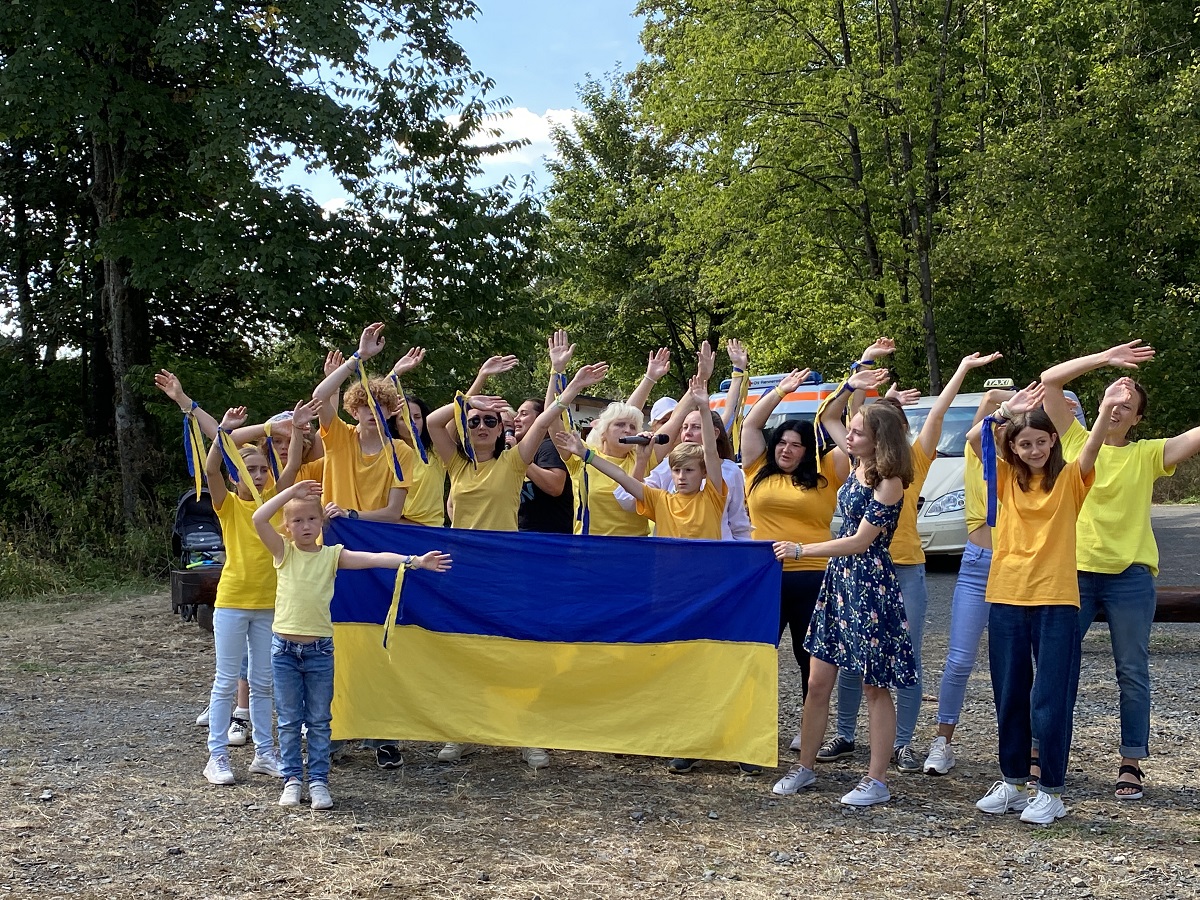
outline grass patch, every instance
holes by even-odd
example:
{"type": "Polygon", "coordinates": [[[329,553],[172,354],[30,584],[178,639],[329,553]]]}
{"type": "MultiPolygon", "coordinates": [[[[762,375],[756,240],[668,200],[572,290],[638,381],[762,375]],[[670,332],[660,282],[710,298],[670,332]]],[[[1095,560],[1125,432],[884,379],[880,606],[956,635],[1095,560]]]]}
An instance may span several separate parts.
{"type": "MultiPolygon", "coordinates": [[[[66,621],[70,615],[81,610],[127,600],[135,597],[166,590],[166,585],[150,579],[133,577],[123,582],[110,585],[107,589],[82,592],[71,592],[28,594],[8,593],[0,598],[0,630],[34,627],[66,621]]],[[[163,603],[169,611],[169,600],[164,597],[163,603]]]]}

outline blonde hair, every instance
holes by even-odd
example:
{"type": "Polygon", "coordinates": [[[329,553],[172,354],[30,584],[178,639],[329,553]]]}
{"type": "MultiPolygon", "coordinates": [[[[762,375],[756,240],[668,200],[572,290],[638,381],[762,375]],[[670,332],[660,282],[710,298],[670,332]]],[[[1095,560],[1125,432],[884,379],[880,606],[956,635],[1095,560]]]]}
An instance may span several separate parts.
{"type": "Polygon", "coordinates": [[[913,470],[906,418],[899,408],[889,403],[876,403],[865,406],[861,411],[865,427],[870,433],[874,446],[874,453],[872,457],[864,461],[864,479],[869,487],[876,488],[883,480],[894,477],[900,479],[905,489],[912,482],[913,470]]]}
{"type": "Polygon", "coordinates": [[[595,449],[601,449],[604,435],[612,423],[625,420],[632,421],[636,432],[640,432],[643,428],[644,418],[642,410],[627,403],[621,402],[613,402],[608,405],[597,419],[593,423],[586,442],[595,449]]]}
{"type": "Polygon", "coordinates": [[[284,504],[283,513],[285,523],[290,511],[306,506],[312,505],[316,507],[321,516],[323,521],[325,520],[324,509],[320,497],[307,497],[305,498],[295,498],[288,501],[284,504]]]}
{"type": "MultiPolygon", "coordinates": [[[[371,378],[369,382],[371,396],[379,404],[385,415],[393,413],[399,406],[399,396],[395,387],[389,378],[371,378]]],[[[343,397],[343,409],[353,415],[357,407],[368,406],[370,402],[366,392],[360,381],[352,384],[346,391],[343,397]]]]}
{"type": "Polygon", "coordinates": [[[703,469],[705,455],[703,445],[695,443],[680,443],[668,454],[668,466],[673,470],[692,462],[700,462],[703,469]]]}

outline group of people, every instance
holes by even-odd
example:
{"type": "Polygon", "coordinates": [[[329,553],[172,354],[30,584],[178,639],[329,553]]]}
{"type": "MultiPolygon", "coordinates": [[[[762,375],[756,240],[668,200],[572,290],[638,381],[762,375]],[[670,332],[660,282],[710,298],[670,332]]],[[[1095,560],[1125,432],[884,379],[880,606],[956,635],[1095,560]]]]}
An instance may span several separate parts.
{"type": "MultiPolygon", "coordinates": [[[[918,392],[891,388],[877,402],[863,402],[889,381],[881,361],[895,349],[889,338],[871,343],[813,422],[796,417],[765,429],[779,402],[802,383],[808,371],[794,371],[748,409],[727,401],[725,418],[709,408],[708,386],[717,356],[705,343],[687,392],[676,402],[660,400],[647,430],[642,411],[670,364],[665,350],[650,355],[645,376],[628,400],[607,405],[583,440],[568,413],[578,395],[607,376],[605,363],[586,364],[568,376],[576,348],[562,331],[548,340],[550,376],[545,395],[513,407],[484,391],[488,379],[517,365],[515,357],[489,358],[468,390],[437,410],[404,393],[400,379],[423,362],[418,347],[400,357],[387,377],[368,378],[364,366],[384,349],[383,324],[367,326],[350,358],[332,351],[311,400],[262,425],[246,425],[244,408],[229,409],[220,421],[203,411],[165,370],[155,381],[212,442],[205,468],[227,547],[214,615],[217,665],[207,714],[209,758],[203,775],[216,785],[235,782],[228,751],[230,719],[248,715],[256,752],[249,771],[283,778],[282,805],[299,805],[306,779],[313,808],[327,808],[333,659],[329,604],[337,568],[449,568],[447,555],[420,546],[406,555],[356,553],[320,542],[323,522],[338,516],[454,528],[771,542],[782,569],[779,638],[790,628],[805,702],[800,731],[792,745],[800,760],[772,789],[790,795],[816,782],[813,765],[853,754],[858,707],[865,693],[871,731],[868,773],[841,802],[860,807],[888,801],[887,769],[943,775],[954,766],[953,736],[984,626],[990,624],[990,662],[1000,736],[1000,779],[976,805],[986,813],[1021,812],[1024,821],[1049,822],[1066,813],[1061,801],[1079,668],[1079,639],[1101,609],[1110,623],[1121,695],[1121,757],[1117,797],[1142,797],[1140,760],[1148,755],[1149,707],[1148,649],[1158,559],[1149,523],[1151,485],[1200,448],[1200,429],[1165,441],[1131,441],[1127,434],[1145,413],[1145,393],[1127,377],[1108,387],[1090,433],[1077,423],[1062,391],[1065,382],[1101,365],[1133,369],[1154,355],[1137,341],[1055,367],[1021,392],[987,392],[969,437],[966,484],[969,539],[953,601],[950,643],[939,696],[938,734],[922,764],[912,748],[921,701],[921,645],[927,598],[916,516],[921,488],[936,453],[944,417],[968,373],[1000,355],[964,357],[913,440],[904,410],[918,392]],[[838,733],[825,739],[833,688],[838,690],[838,733]],[[279,751],[272,741],[272,696],[279,718],[279,751]],[[353,426],[337,415],[337,395],[351,377],[341,402],[353,426]],[[301,729],[307,729],[307,776],[301,753],[301,729]],[[248,700],[238,696],[239,675],[248,680],[248,700]],[[830,531],[835,512],[843,523],[836,539],[830,531]],[[236,490],[226,489],[222,461],[236,490]]],[[[728,398],[739,398],[750,368],[747,350],[734,339],[726,345],[734,375],[728,398]]],[[[369,739],[383,769],[404,763],[395,735],[369,739]]],[[[522,758],[535,769],[550,764],[547,749],[526,747],[522,758]]],[[[467,748],[447,742],[438,759],[456,761],[467,748]]],[[[671,759],[671,772],[689,772],[699,760],[671,759]]]]}

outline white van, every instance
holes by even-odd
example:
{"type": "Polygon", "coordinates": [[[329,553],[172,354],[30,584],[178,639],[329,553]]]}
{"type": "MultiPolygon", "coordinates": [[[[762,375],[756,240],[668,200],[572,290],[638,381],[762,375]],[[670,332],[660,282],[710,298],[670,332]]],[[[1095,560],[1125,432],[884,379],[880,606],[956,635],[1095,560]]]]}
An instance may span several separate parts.
{"type": "MultiPolygon", "coordinates": [[[[967,541],[964,478],[966,437],[984,393],[965,393],[956,396],[944,418],[941,438],[937,447],[937,457],[932,464],[918,500],[917,530],[925,553],[930,555],[947,554],[961,555],[967,541]]],[[[797,418],[813,421],[821,398],[837,390],[839,383],[823,383],[814,372],[814,383],[804,385],[780,403],[768,421],[768,427],[773,427],[786,419],[797,418]]],[[[923,396],[913,405],[904,408],[910,427],[910,440],[915,441],[937,397],[923,396]]],[[[783,374],[752,378],[746,409],[782,379],[783,374]]],[[[724,415],[725,397],[724,393],[712,396],[710,404],[724,415]]],[[[840,520],[835,517],[831,533],[836,534],[840,528],[840,520]]],[[[1086,422],[1076,405],[1076,416],[1086,428],[1086,422]]],[[[866,399],[871,402],[879,397],[873,392],[866,399]]],[[[1078,402],[1074,393],[1066,392],[1068,398],[1078,402]]],[[[728,391],[729,381],[721,384],[722,391],[728,391]]]]}

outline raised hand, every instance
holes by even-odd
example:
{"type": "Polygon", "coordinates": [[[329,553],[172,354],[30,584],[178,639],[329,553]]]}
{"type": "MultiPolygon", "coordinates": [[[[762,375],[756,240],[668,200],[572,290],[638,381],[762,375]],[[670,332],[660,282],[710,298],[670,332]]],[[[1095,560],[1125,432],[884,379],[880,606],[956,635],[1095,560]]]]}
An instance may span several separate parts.
{"type": "Polygon", "coordinates": [[[503,409],[507,406],[507,401],[502,397],[487,395],[474,395],[469,398],[469,404],[470,408],[480,411],[486,411],[497,412],[503,409]]]}
{"type": "Polygon", "coordinates": [[[646,377],[653,381],[657,382],[668,373],[670,366],[670,358],[669,351],[665,348],[660,348],[649,355],[646,371],[646,377]]]}
{"type": "Polygon", "coordinates": [[[398,377],[403,375],[417,367],[423,360],[426,354],[425,348],[419,347],[412,347],[395,363],[392,370],[393,374],[398,377]]]}
{"type": "Polygon", "coordinates": [[[382,332],[385,327],[383,323],[377,322],[366,327],[361,334],[358,349],[359,359],[366,360],[376,355],[383,349],[385,342],[382,332]]]}
{"type": "Polygon", "coordinates": [[[713,371],[715,367],[716,353],[711,347],[707,339],[702,343],[698,352],[697,375],[703,378],[704,384],[707,385],[712,376],[713,371]]]}
{"type": "Polygon", "coordinates": [[[598,383],[606,378],[609,371],[609,365],[603,361],[581,367],[576,373],[570,384],[578,390],[582,390],[598,383]]]}
{"type": "Polygon", "coordinates": [[[892,400],[902,406],[911,406],[917,403],[921,395],[919,389],[900,389],[897,384],[892,384],[888,389],[885,395],[887,399],[892,400]]]}
{"type": "Polygon", "coordinates": [[[1101,401],[1101,407],[1110,409],[1118,405],[1127,404],[1133,405],[1134,387],[1132,380],[1126,376],[1118,379],[1107,387],[1101,401]]]}
{"type": "Polygon", "coordinates": [[[335,349],[327,353],[323,367],[323,374],[327,377],[342,367],[345,362],[345,357],[339,350],[335,349]]]}
{"type": "Polygon", "coordinates": [[[862,369],[850,376],[846,381],[854,391],[861,390],[865,391],[877,388],[888,380],[889,373],[888,369],[862,369]]]}
{"type": "Polygon", "coordinates": [[[895,343],[893,339],[885,337],[880,337],[872,344],[867,347],[863,352],[860,358],[862,362],[873,362],[882,357],[893,353],[895,349],[895,343]]]}
{"type": "Polygon", "coordinates": [[[576,432],[559,431],[552,434],[552,439],[559,450],[566,453],[581,457],[585,454],[587,448],[582,439],[576,432]]]}
{"type": "MultiPolygon", "coordinates": [[[[304,480],[295,483],[291,488],[287,489],[290,493],[290,498],[301,500],[319,499],[322,492],[322,487],[320,482],[313,480],[304,480]]],[[[332,503],[327,506],[336,506],[332,503]]]]}
{"type": "Polygon", "coordinates": [[[172,373],[163,368],[159,373],[154,375],[154,380],[156,387],[177,404],[182,407],[186,398],[179,379],[172,373]]]}
{"type": "Polygon", "coordinates": [[[802,370],[796,369],[783,377],[778,386],[785,394],[795,391],[808,377],[812,371],[807,368],[802,370]]]}
{"type": "Polygon", "coordinates": [[[987,365],[996,360],[1002,358],[1002,353],[997,351],[982,357],[978,352],[973,353],[963,358],[960,363],[960,368],[964,368],[969,370],[981,367],[987,365]]]}
{"type": "Polygon", "coordinates": [[[707,381],[698,374],[689,380],[689,393],[696,403],[697,407],[702,410],[707,409],[709,405],[709,399],[707,381]]]}
{"type": "Polygon", "coordinates": [[[726,345],[726,350],[731,362],[733,366],[741,369],[748,372],[749,362],[748,353],[743,344],[737,339],[728,339],[726,345]]]}
{"type": "Polygon", "coordinates": [[[518,358],[514,355],[499,355],[490,357],[481,364],[478,373],[481,378],[486,378],[506,372],[514,368],[518,365],[518,358]]]}
{"type": "Polygon", "coordinates": [[[1153,359],[1155,355],[1155,351],[1151,346],[1142,345],[1140,338],[1127,343],[1115,346],[1105,352],[1105,360],[1108,365],[1129,369],[1137,369],[1141,363],[1147,362],[1153,359]]]}
{"type": "Polygon", "coordinates": [[[430,551],[422,555],[414,557],[412,568],[417,568],[437,572],[443,572],[447,571],[451,568],[452,560],[450,554],[439,551],[430,551]]]}
{"type": "Polygon", "coordinates": [[[1006,402],[1008,412],[1014,415],[1026,413],[1038,408],[1044,403],[1045,387],[1039,382],[1032,382],[1025,388],[1017,391],[1015,395],[1006,402]]]}
{"type": "Polygon", "coordinates": [[[247,411],[246,407],[242,406],[241,407],[229,408],[224,415],[220,423],[220,428],[229,431],[240,427],[245,424],[247,417],[247,411]]]}
{"type": "Polygon", "coordinates": [[[293,427],[307,428],[311,422],[318,414],[320,406],[320,402],[315,400],[309,400],[311,401],[298,403],[294,409],[292,416],[291,423],[293,427]]]}
{"type": "Polygon", "coordinates": [[[566,369],[573,357],[576,349],[576,344],[570,343],[567,331],[559,329],[548,340],[548,350],[553,372],[565,373],[566,369]]]}

